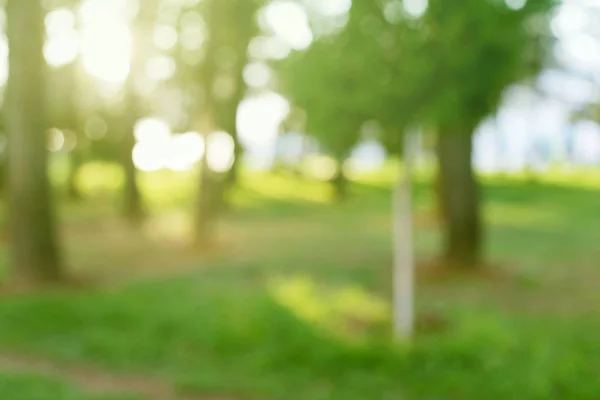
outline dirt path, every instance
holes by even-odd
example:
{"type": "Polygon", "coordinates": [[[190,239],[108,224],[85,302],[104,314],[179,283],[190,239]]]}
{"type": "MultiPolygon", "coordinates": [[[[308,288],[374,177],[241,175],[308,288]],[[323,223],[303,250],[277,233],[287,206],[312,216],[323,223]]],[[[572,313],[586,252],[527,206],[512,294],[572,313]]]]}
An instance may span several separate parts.
{"type": "Polygon", "coordinates": [[[58,380],[72,385],[76,388],[94,395],[131,395],[140,397],[145,400],[236,400],[230,396],[213,396],[185,395],[177,394],[170,383],[148,376],[108,373],[88,366],[60,364],[46,359],[5,353],[0,353],[0,371],[7,371],[13,373],[26,373],[58,380]]]}

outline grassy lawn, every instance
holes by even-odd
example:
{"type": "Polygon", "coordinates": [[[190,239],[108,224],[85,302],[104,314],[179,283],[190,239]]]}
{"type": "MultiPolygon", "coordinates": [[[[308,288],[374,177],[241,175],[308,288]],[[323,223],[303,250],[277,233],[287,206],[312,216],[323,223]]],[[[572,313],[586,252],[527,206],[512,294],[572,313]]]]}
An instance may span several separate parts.
{"type": "Polygon", "coordinates": [[[64,383],[43,377],[33,375],[12,373],[0,372],[0,395],[2,399],[19,400],[140,400],[139,398],[122,396],[94,395],[86,394],[64,383]]]}
{"type": "MultiPolygon", "coordinates": [[[[597,265],[600,219],[595,181],[585,186],[546,176],[535,184],[520,178],[485,177],[486,218],[490,224],[487,253],[493,265],[503,273],[491,276],[423,280],[418,287],[418,308],[423,321],[420,336],[410,349],[389,339],[388,305],[391,257],[389,173],[363,178],[353,188],[353,196],[344,204],[329,204],[329,188],[323,183],[292,181],[290,177],[267,174],[247,176],[235,197],[237,206],[218,227],[223,245],[218,255],[198,255],[185,249],[185,239],[190,229],[183,206],[193,192],[193,178],[157,174],[143,177],[152,217],[141,233],[121,227],[111,216],[111,208],[97,206],[101,199],[94,199],[86,206],[67,206],[62,210],[70,266],[76,269],[123,275],[136,272],[175,270],[177,274],[90,290],[50,292],[3,297],[0,302],[0,347],[28,354],[40,355],[68,363],[83,363],[117,372],[147,373],[173,383],[181,393],[221,394],[244,398],[311,400],[408,399],[597,399],[600,388],[597,373],[600,368],[600,317],[598,313],[600,272],[597,265]]],[[[425,181],[417,183],[417,249],[420,259],[429,260],[439,248],[440,234],[431,217],[435,203],[425,181]]]]}

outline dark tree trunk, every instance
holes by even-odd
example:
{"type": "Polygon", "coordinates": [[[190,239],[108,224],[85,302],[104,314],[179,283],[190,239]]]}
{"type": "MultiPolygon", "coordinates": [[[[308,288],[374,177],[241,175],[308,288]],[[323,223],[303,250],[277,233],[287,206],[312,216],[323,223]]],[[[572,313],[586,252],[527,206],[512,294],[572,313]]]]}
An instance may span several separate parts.
{"type": "Polygon", "coordinates": [[[216,232],[218,219],[223,207],[223,186],[225,182],[214,172],[210,170],[205,152],[202,162],[200,177],[200,184],[196,210],[196,219],[195,242],[197,247],[201,249],[209,249],[214,246],[216,239],[216,232]]]}
{"type": "Polygon", "coordinates": [[[348,190],[347,192],[348,186],[348,181],[343,171],[342,167],[343,163],[340,163],[337,171],[334,177],[330,181],[333,186],[334,190],[334,199],[337,201],[342,201],[347,198],[348,190]]]}
{"type": "Polygon", "coordinates": [[[125,83],[125,96],[119,129],[122,135],[120,146],[120,160],[124,173],[125,179],[122,196],[122,213],[124,218],[135,225],[139,224],[145,217],[143,202],[137,179],[138,172],[133,161],[132,155],[135,145],[134,129],[137,121],[143,113],[142,107],[135,83],[136,78],[144,73],[148,54],[149,38],[151,38],[152,20],[151,10],[155,9],[156,5],[155,1],[146,0],[140,3],[140,8],[133,22],[132,30],[134,46],[131,56],[131,71],[125,83]]]}
{"type": "Polygon", "coordinates": [[[472,143],[472,136],[470,132],[442,130],[439,137],[438,146],[438,157],[440,172],[440,188],[443,214],[445,218],[444,260],[448,266],[455,268],[475,268],[480,265],[481,254],[482,231],[481,226],[478,188],[471,163],[472,143]]]}
{"type": "Polygon", "coordinates": [[[0,156],[0,197],[4,199],[7,192],[7,183],[8,179],[7,173],[8,173],[7,169],[8,163],[8,149],[4,149],[3,153],[0,156]]]}
{"type": "Polygon", "coordinates": [[[225,131],[232,136],[235,145],[234,150],[235,159],[232,167],[227,174],[218,174],[210,170],[207,162],[206,151],[203,159],[196,213],[196,242],[201,248],[213,244],[216,239],[215,227],[219,217],[227,205],[226,200],[227,190],[237,182],[242,150],[239,140],[237,126],[237,114],[238,108],[245,95],[246,87],[243,77],[243,72],[248,60],[247,52],[250,41],[255,34],[255,14],[257,10],[253,2],[245,0],[230,1],[210,0],[205,3],[205,13],[209,40],[206,46],[205,62],[203,66],[203,86],[206,94],[205,111],[212,123],[211,129],[225,131]],[[236,84],[235,91],[226,99],[215,93],[215,82],[222,72],[235,80],[236,84]],[[224,66],[219,55],[226,47],[235,51],[235,60],[232,66],[224,66]],[[223,29],[223,21],[234,22],[234,29],[223,29]]]}
{"type": "MultiPolygon", "coordinates": [[[[231,99],[228,108],[228,112],[224,119],[225,119],[226,130],[232,137],[234,145],[234,156],[233,163],[230,170],[227,173],[227,186],[230,187],[237,184],[239,175],[239,170],[244,152],[238,133],[237,118],[238,109],[246,94],[246,84],[244,81],[244,69],[248,60],[246,56],[241,57],[242,54],[246,54],[246,50],[243,51],[239,51],[239,58],[235,73],[237,76],[237,80],[235,93],[231,99]]],[[[248,47],[246,43],[244,49],[248,47]]]]}
{"type": "Polygon", "coordinates": [[[60,279],[62,274],[56,234],[56,226],[47,167],[46,135],[47,125],[44,100],[45,74],[45,63],[43,54],[44,32],[44,17],[41,1],[8,0],[7,7],[8,33],[10,50],[9,61],[10,74],[8,83],[5,107],[9,143],[10,227],[12,266],[21,277],[39,281],[60,279]]]}
{"type": "Polygon", "coordinates": [[[226,178],[226,184],[228,188],[234,186],[238,183],[239,173],[239,169],[241,164],[241,160],[243,156],[243,149],[239,140],[237,121],[237,114],[240,103],[242,102],[245,95],[245,85],[243,79],[243,66],[235,73],[238,73],[239,77],[235,94],[228,105],[227,115],[225,116],[224,127],[226,131],[230,134],[234,142],[234,159],[231,168],[227,173],[226,178]]]}
{"type": "Polygon", "coordinates": [[[83,161],[81,152],[78,148],[74,148],[69,154],[69,171],[67,179],[67,195],[70,200],[75,201],[79,201],[83,198],[80,190],[77,184],[77,175],[83,161]]]}
{"type": "MultiPolygon", "coordinates": [[[[202,158],[195,214],[195,246],[201,249],[206,249],[212,247],[216,241],[216,224],[218,219],[216,203],[223,196],[217,190],[215,174],[210,170],[208,161],[209,145],[209,133],[204,133],[205,150],[202,158]]],[[[203,80],[206,96],[204,105],[206,114],[211,122],[208,129],[220,129],[218,122],[220,116],[214,91],[214,83],[218,74],[219,67],[217,60],[217,55],[220,47],[219,38],[215,30],[214,24],[218,22],[218,3],[210,2],[207,10],[207,15],[209,19],[209,31],[212,36],[207,45],[206,61],[204,65],[204,73],[203,80]]]]}
{"type": "Polygon", "coordinates": [[[438,170],[435,177],[434,186],[434,190],[436,202],[436,209],[438,220],[440,223],[444,224],[447,218],[446,219],[447,212],[443,193],[442,184],[442,180],[441,167],[442,166],[438,165],[438,170]]]}
{"type": "Polygon", "coordinates": [[[241,160],[243,156],[243,149],[239,141],[238,135],[236,131],[232,135],[234,142],[235,147],[234,148],[234,158],[232,166],[230,170],[228,171],[226,179],[227,185],[229,187],[235,186],[239,180],[239,171],[241,163],[241,160]]]}
{"type": "Polygon", "coordinates": [[[121,128],[124,136],[120,146],[120,152],[121,164],[124,171],[124,183],[122,195],[122,214],[124,218],[134,224],[137,224],[144,219],[144,213],[142,204],[142,200],[137,180],[137,170],[133,161],[132,154],[135,143],[133,132],[134,126],[131,122],[121,128]]]}
{"type": "MultiPolygon", "coordinates": [[[[241,159],[243,155],[243,149],[239,140],[237,128],[237,114],[238,108],[245,94],[245,85],[237,87],[235,96],[227,106],[228,112],[225,118],[226,122],[223,124],[226,132],[230,134],[234,142],[234,157],[232,165],[230,169],[226,174],[219,190],[220,196],[218,208],[225,212],[229,210],[231,206],[229,199],[229,192],[238,184],[239,178],[239,170],[241,163],[241,159]]],[[[240,69],[239,74],[241,78],[244,69],[240,69]]],[[[243,85],[243,79],[241,79],[238,85],[243,85]]]]}
{"type": "Polygon", "coordinates": [[[71,131],[75,138],[75,145],[69,153],[69,173],[67,179],[67,195],[70,200],[74,201],[78,201],[83,198],[82,194],[77,184],[77,174],[84,161],[83,145],[85,125],[85,121],[82,115],[82,111],[77,103],[76,95],[80,85],[79,69],[78,71],[79,59],[66,66],[67,70],[68,76],[63,88],[65,93],[66,101],[65,120],[66,124],[63,128],[71,131]]]}

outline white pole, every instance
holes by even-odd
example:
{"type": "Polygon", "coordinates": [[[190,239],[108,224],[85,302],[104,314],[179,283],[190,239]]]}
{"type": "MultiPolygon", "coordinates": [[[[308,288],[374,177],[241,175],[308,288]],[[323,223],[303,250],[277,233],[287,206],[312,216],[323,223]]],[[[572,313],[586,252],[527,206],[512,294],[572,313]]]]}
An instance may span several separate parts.
{"type": "Polygon", "coordinates": [[[409,340],[413,337],[414,323],[414,263],[412,209],[412,174],[415,155],[415,134],[411,132],[404,135],[403,163],[404,167],[395,187],[393,202],[393,244],[394,258],[393,281],[393,313],[394,331],[397,336],[404,340],[409,340]]]}

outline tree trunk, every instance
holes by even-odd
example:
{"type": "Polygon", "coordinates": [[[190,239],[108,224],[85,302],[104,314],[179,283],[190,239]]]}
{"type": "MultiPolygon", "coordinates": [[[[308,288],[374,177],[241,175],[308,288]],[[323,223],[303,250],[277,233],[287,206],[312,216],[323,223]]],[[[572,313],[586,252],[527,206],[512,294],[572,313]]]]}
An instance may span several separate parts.
{"type": "Polygon", "coordinates": [[[144,0],[132,24],[133,46],[130,62],[130,72],[125,84],[125,104],[122,110],[121,120],[118,128],[122,134],[122,140],[120,144],[120,157],[125,179],[122,196],[122,211],[124,218],[135,225],[140,223],[145,216],[141,193],[138,185],[137,172],[132,156],[135,145],[134,131],[136,122],[143,112],[135,82],[136,78],[144,73],[148,54],[149,41],[151,37],[152,21],[151,13],[156,7],[155,1],[144,0]]]}
{"type": "MultiPolygon", "coordinates": [[[[210,169],[207,160],[206,150],[202,160],[198,198],[197,196],[195,242],[197,247],[201,249],[209,249],[213,247],[216,241],[216,225],[223,206],[223,186],[224,182],[210,169]]],[[[204,136],[206,142],[207,135],[204,136]]]]}
{"type": "Polygon", "coordinates": [[[239,140],[237,121],[237,115],[239,106],[245,95],[245,84],[243,80],[243,66],[235,73],[239,73],[240,79],[238,81],[235,95],[229,100],[229,104],[225,106],[227,108],[226,115],[224,115],[223,127],[231,136],[234,142],[234,157],[232,165],[226,176],[226,183],[227,187],[231,187],[237,184],[239,176],[239,168],[241,164],[241,160],[243,155],[243,149],[239,140]]]}
{"type": "Polygon", "coordinates": [[[8,150],[6,147],[0,156],[0,198],[4,198],[7,193],[7,181],[8,176],[7,175],[8,171],[7,165],[8,167],[8,150]]]}
{"type": "Polygon", "coordinates": [[[481,228],[478,187],[475,178],[471,160],[472,146],[472,132],[441,130],[438,141],[438,163],[440,170],[441,183],[440,188],[445,220],[444,259],[446,265],[455,268],[477,268],[480,264],[482,235],[481,228]]]}
{"type": "Polygon", "coordinates": [[[447,218],[446,217],[447,213],[446,209],[445,200],[443,194],[442,185],[442,181],[441,166],[438,165],[438,169],[436,175],[435,174],[434,188],[436,203],[438,220],[442,225],[446,223],[447,218]]]}
{"type": "Polygon", "coordinates": [[[83,196],[77,184],[77,174],[84,161],[83,147],[82,143],[84,137],[85,121],[76,99],[76,95],[81,85],[83,77],[80,77],[80,71],[79,67],[80,61],[79,56],[77,59],[66,66],[68,76],[63,88],[65,95],[67,107],[66,106],[65,115],[66,126],[62,126],[61,129],[66,129],[71,131],[75,136],[75,145],[68,154],[69,160],[69,173],[67,179],[67,196],[72,201],[77,201],[81,200],[83,196]]]}
{"type": "Polygon", "coordinates": [[[237,123],[237,115],[239,106],[243,100],[245,95],[245,89],[246,87],[242,77],[243,71],[243,66],[239,72],[240,79],[238,82],[238,88],[236,89],[236,93],[231,101],[231,109],[227,118],[229,120],[226,131],[230,134],[234,142],[234,157],[231,169],[227,172],[226,181],[227,188],[234,186],[238,183],[239,175],[239,170],[243,155],[243,148],[240,144],[237,123]]]}
{"type": "Polygon", "coordinates": [[[82,155],[79,149],[75,148],[69,153],[69,171],[67,179],[67,194],[68,198],[72,201],[78,201],[82,199],[82,195],[80,190],[77,184],[77,175],[80,168],[82,164],[82,155]]]}
{"type": "Polygon", "coordinates": [[[234,160],[232,166],[227,175],[226,182],[228,187],[237,184],[239,176],[239,169],[242,159],[244,150],[240,142],[237,121],[237,116],[240,105],[245,98],[247,86],[244,79],[243,73],[248,61],[247,49],[252,35],[246,36],[242,34],[239,39],[238,47],[236,51],[237,55],[237,60],[235,73],[236,85],[235,93],[229,101],[230,102],[228,115],[225,116],[224,124],[228,133],[232,136],[234,143],[234,160]]]}
{"type": "Polygon", "coordinates": [[[408,340],[412,337],[414,328],[414,262],[412,208],[412,169],[414,157],[413,135],[407,132],[404,141],[404,167],[394,191],[393,206],[393,249],[394,261],[393,284],[393,311],[394,331],[401,339],[408,340]]]}
{"type": "Polygon", "coordinates": [[[6,107],[6,118],[9,135],[9,172],[12,264],[18,274],[27,279],[40,280],[59,280],[62,273],[56,235],[55,217],[53,211],[47,167],[46,133],[47,125],[44,100],[45,73],[45,63],[43,55],[44,31],[44,17],[41,1],[9,0],[7,4],[8,35],[10,48],[9,61],[10,74],[7,88],[6,107]]]}
{"type": "Polygon", "coordinates": [[[124,183],[122,195],[122,214],[125,219],[134,224],[138,224],[144,217],[141,194],[138,186],[137,177],[137,170],[133,161],[132,154],[135,143],[133,132],[134,126],[131,122],[122,127],[124,136],[120,146],[120,152],[121,164],[124,171],[124,183]]]}
{"type": "Polygon", "coordinates": [[[344,173],[343,168],[343,162],[339,162],[339,167],[336,172],[335,176],[330,181],[333,186],[334,190],[334,197],[336,201],[342,201],[347,198],[348,190],[348,181],[344,173]]]}

